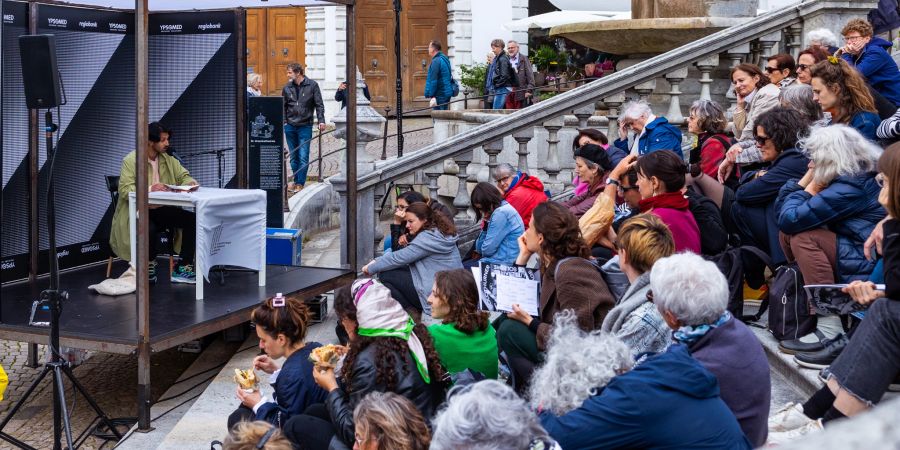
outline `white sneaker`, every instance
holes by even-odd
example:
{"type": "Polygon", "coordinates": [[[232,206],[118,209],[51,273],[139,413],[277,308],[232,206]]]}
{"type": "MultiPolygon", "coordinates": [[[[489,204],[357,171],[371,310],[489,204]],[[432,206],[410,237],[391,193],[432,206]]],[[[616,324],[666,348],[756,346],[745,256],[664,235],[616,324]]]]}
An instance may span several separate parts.
{"type": "Polygon", "coordinates": [[[803,413],[802,405],[792,402],[790,402],[768,418],[768,428],[770,433],[780,433],[785,432],[799,428],[813,421],[803,413]]]}
{"type": "Polygon", "coordinates": [[[810,433],[822,430],[823,426],[820,420],[809,420],[808,423],[798,428],[783,432],[769,432],[766,447],[769,447],[783,445],[795,440],[800,437],[810,433]]]}

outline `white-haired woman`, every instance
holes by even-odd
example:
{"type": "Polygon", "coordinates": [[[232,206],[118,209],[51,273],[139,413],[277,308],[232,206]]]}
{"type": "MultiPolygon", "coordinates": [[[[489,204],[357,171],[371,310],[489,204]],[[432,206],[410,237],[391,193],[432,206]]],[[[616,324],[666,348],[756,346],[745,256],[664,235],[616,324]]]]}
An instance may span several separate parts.
{"type": "Polygon", "coordinates": [[[639,156],[658,150],[671,150],[683,158],[681,147],[682,143],[682,135],[680,129],[670,124],[665,117],[659,117],[655,115],[648,104],[643,101],[636,101],[626,104],[619,119],[619,137],[613,145],[627,153],[639,156]],[[633,146],[629,149],[627,134],[629,130],[635,133],[633,146]]]}
{"type": "Polygon", "coordinates": [[[262,84],[262,76],[257,73],[251,73],[247,75],[247,95],[250,97],[261,96],[262,94],[261,90],[262,84]]]}
{"type": "Polygon", "coordinates": [[[835,53],[838,49],[839,42],[837,36],[830,30],[826,28],[820,28],[809,31],[806,35],[806,42],[808,47],[816,47],[830,54],[835,53]]]}
{"type": "Polygon", "coordinates": [[[687,347],[691,355],[717,378],[721,397],[737,419],[743,431],[755,448],[763,445],[766,440],[771,388],[769,364],[762,347],[751,330],[727,311],[729,289],[726,279],[713,263],[695,254],[681,253],[657,261],[650,275],[650,296],[667,324],[672,328],[674,341],[687,347]]]}
{"type": "Polygon", "coordinates": [[[452,450],[464,448],[470,450],[522,450],[529,449],[560,450],[559,446],[552,441],[524,400],[515,393],[512,388],[496,380],[486,380],[469,385],[457,387],[450,391],[449,399],[433,421],[434,430],[430,450],[452,450]]]}
{"type": "Polygon", "coordinates": [[[570,312],[557,315],[545,364],[535,372],[531,389],[531,403],[539,412],[539,418],[544,429],[566,449],[635,448],[711,448],[750,449],[750,444],[734,417],[720,397],[715,377],[696,360],[684,345],[673,345],[668,351],[651,357],[633,369],[630,349],[615,336],[599,332],[586,333],[578,328],[570,312]]]}
{"type": "MultiPolygon", "coordinates": [[[[866,139],[855,129],[849,126],[837,124],[812,129],[809,137],[800,141],[799,145],[810,158],[809,169],[801,179],[790,180],[780,189],[775,205],[781,245],[789,262],[796,261],[806,284],[822,284],[849,283],[855,280],[866,280],[874,269],[875,262],[867,260],[864,254],[864,243],[878,222],[885,218],[886,212],[878,202],[879,186],[875,179],[877,162],[882,152],[880,148],[866,139]]],[[[833,315],[818,315],[816,331],[798,339],[782,341],[779,348],[787,353],[823,351],[827,340],[835,340],[842,331],[840,319],[833,315]]]]}

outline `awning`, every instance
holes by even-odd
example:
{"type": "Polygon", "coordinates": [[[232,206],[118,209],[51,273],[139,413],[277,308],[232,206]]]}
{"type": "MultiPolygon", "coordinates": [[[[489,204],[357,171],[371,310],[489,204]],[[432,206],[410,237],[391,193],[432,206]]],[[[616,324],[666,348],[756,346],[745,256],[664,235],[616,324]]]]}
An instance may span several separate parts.
{"type": "Polygon", "coordinates": [[[561,25],[585,22],[593,22],[603,20],[622,19],[626,19],[630,18],[630,11],[555,11],[509,22],[503,25],[505,29],[512,31],[526,31],[532,28],[546,29],[561,25]]]}

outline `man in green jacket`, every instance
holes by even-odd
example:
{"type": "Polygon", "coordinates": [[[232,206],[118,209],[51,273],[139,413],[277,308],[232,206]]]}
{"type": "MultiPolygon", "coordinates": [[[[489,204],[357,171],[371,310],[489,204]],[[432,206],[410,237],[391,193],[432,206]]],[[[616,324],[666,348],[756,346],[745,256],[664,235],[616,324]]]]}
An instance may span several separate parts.
{"type": "MultiPolygon", "coordinates": [[[[149,210],[150,259],[149,278],[152,284],[157,280],[155,258],[159,254],[157,232],[164,229],[180,229],[182,233],[182,243],[180,251],[181,261],[171,275],[171,281],[177,283],[196,283],[193,265],[196,240],[196,222],[195,213],[173,206],[151,206],[149,210]]],[[[198,185],[185,168],[173,157],[167,153],[171,131],[156,121],[149,125],[147,154],[148,176],[150,192],[170,190],[166,185],[198,185]]],[[[136,189],[136,151],[132,151],[123,158],[118,189],[118,200],[112,223],[110,245],[113,252],[123,260],[131,260],[131,246],[129,228],[128,205],[129,194],[136,189]]]]}

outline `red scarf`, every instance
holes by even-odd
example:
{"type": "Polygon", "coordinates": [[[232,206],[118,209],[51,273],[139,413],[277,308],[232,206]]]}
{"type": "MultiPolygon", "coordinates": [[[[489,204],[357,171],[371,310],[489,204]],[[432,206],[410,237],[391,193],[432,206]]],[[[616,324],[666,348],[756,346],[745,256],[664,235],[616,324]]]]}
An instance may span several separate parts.
{"type": "Polygon", "coordinates": [[[662,193],[649,198],[643,199],[640,201],[639,205],[641,213],[644,213],[652,209],[661,208],[667,208],[680,210],[684,210],[688,209],[689,203],[687,199],[682,192],[678,191],[679,192],[662,193]]]}

